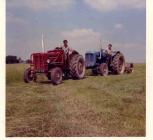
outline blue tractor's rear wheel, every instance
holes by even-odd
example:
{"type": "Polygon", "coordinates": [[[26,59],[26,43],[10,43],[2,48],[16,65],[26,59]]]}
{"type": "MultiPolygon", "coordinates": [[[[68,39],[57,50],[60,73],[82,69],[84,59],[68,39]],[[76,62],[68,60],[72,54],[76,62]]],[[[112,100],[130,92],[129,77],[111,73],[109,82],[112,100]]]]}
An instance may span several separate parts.
{"type": "Polygon", "coordinates": [[[125,59],[122,53],[117,53],[113,58],[112,62],[111,66],[112,64],[112,72],[115,74],[123,74],[125,70],[125,59]]]}

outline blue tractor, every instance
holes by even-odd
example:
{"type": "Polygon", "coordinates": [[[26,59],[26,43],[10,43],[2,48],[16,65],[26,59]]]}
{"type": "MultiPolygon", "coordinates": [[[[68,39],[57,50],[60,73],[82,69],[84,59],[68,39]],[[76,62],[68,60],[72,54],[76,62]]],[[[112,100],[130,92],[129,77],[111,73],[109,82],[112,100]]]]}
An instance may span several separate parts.
{"type": "Polygon", "coordinates": [[[103,76],[107,76],[109,73],[114,74],[123,74],[125,70],[125,59],[123,55],[120,51],[115,51],[111,54],[113,55],[109,55],[106,51],[102,49],[101,51],[94,52],[92,51],[86,52],[85,56],[86,68],[88,69],[92,69],[92,73],[95,75],[101,74],[99,75],[103,76]]]}

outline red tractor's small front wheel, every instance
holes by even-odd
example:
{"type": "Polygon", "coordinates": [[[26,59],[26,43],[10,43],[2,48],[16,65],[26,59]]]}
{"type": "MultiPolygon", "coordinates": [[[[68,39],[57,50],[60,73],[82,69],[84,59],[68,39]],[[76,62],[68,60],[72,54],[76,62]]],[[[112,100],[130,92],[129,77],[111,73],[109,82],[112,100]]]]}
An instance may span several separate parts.
{"type": "Polygon", "coordinates": [[[29,68],[25,70],[24,75],[24,82],[28,83],[34,81],[35,83],[37,78],[35,73],[29,68]]]}
{"type": "Polygon", "coordinates": [[[61,83],[62,81],[63,72],[62,72],[61,68],[57,67],[53,68],[51,70],[51,82],[55,85],[57,85],[61,83]]]}

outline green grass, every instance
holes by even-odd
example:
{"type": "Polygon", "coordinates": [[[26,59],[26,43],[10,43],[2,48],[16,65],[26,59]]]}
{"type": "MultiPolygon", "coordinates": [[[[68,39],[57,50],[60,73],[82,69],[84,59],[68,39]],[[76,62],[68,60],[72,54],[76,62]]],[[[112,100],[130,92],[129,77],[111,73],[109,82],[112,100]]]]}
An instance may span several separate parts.
{"type": "Polygon", "coordinates": [[[41,82],[48,80],[43,76],[39,76],[38,83],[33,83],[27,84],[23,82],[23,73],[27,66],[27,65],[18,64],[16,65],[7,65],[6,80],[7,85],[6,90],[6,136],[69,136],[145,136],[146,101],[145,88],[146,88],[145,81],[145,64],[135,64],[135,71],[131,74],[126,74],[118,76],[116,75],[111,75],[107,77],[95,76],[90,76],[90,72],[88,70],[86,78],[82,80],[65,80],[62,84],[55,86],[48,82],[41,82]]]}

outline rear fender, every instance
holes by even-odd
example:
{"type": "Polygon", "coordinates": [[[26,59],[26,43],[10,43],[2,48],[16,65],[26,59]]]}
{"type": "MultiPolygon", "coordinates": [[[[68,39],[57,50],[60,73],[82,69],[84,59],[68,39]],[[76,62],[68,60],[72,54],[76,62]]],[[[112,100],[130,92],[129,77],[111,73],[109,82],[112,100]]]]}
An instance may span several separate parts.
{"type": "Polygon", "coordinates": [[[119,51],[115,51],[112,53],[112,57],[116,56],[118,53],[122,53],[119,51]]]}
{"type": "Polygon", "coordinates": [[[69,56],[69,60],[71,60],[74,55],[79,54],[76,50],[73,50],[69,56]]]}

